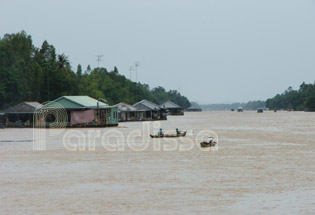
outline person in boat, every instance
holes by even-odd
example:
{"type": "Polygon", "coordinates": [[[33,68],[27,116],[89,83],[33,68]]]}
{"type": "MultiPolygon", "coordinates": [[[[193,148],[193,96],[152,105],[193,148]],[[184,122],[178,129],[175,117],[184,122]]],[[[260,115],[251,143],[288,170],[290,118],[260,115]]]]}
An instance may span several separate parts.
{"type": "Polygon", "coordinates": [[[158,136],[164,136],[162,128],[160,128],[160,130],[158,132],[158,136]]]}
{"type": "Polygon", "coordinates": [[[181,132],[180,132],[178,128],[176,128],[176,135],[180,135],[181,132]]]}
{"type": "Polygon", "coordinates": [[[207,140],[207,143],[210,144],[214,142],[214,138],[213,137],[209,137],[207,140]]]}

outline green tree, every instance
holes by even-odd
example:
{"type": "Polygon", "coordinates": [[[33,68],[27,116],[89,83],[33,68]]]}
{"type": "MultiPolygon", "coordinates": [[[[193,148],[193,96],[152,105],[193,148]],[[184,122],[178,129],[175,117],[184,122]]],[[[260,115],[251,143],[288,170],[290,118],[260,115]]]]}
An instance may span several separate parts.
{"type": "Polygon", "coordinates": [[[72,71],[68,57],[64,54],[57,54],[54,46],[50,44],[45,40],[42,44],[40,48],[36,48],[32,42],[31,36],[23,31],[15,34],[7,34],[0,38],[0,109],[2,109],[26,100],[35,100],[41,102],[52,100],[64,95],[88,95],[95,98],[106,98],[111,105],[123,101],[132,104],[140,100],[145,99],[160,104],[170,99],[183,107],[188,106],[189,102],[187,98],[179,94],[179,92],[171,90],[167,92],[164,88],[160,87],[151,90],[147,84],[135,83],[127,79],[125,76],[121,75],[116,67],[110,72],[103,68],[91,69],[89,64],[84,74],[82,74],[82,66],[79,64],[76,72],[72,71]]]}
{"type": "Polygon", "coordinates": [[[313,97],[315,94],[315,84],[305,84],[305,82],[303,82],[300,86],[299,90],[293,90],[291,86],[285,91],[281,94],[278,94],[272,98],[266,100],[266,106],[271,109],[283,109],[292,108],[295,110],[314,110],[313,105],[313,97]]]}
{"type": "Polygon", "coordinates": [[[81,64],[78,64],[77,69],[76,75],[79,77],[82,77],[82,68],[81,64]]]}

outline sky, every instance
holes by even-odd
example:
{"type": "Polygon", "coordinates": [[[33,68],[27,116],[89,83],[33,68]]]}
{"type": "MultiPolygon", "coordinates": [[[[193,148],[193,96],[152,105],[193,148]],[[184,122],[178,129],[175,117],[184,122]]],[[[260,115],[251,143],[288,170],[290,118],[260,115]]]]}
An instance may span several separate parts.
{"type": "Polygon", "coordinates": [[[314,83],[315,79],[315,0],[88,0],[26,0],[0,0],[0,37],[7,33],[16,33],[24,30],[32,37],[34,45],[40,47],[45,39],[55,47],[58,54],[64,53],[69,59],[74,71],[80,63],[84,69],[89,65],[93,68],[98,67],[97,55],[102,55],[100,66],[111,70],[116,66],[121,74],[132,80],[149,84],[151,88],[161,86],[168,90],[173,89],[179,91],[191,101],[195,101],[202,104],[244,102],[252,100],[264,100],[284,91],[290,86],[297,90],[302,82],[314,83]],[[139,66],[136,71],[134,64],[139,61],[139,66]]]}

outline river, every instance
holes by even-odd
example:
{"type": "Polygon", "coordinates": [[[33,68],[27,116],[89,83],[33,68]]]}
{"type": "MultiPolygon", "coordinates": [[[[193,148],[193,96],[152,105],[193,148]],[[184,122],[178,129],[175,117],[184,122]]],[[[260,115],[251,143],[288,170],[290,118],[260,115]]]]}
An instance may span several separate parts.
{"type": "Polygon", "coordinates": [[[45,150],[33,150],[33,141],[38,141],[32,129],[0,129],[0,214],[144,214],[232,214],[236,215],[253,214],[314,214],[315,208],[315,113],[287,111],[257,113],[253,111],[246,111],[242,113],[225,111],[187,113],[183,116],[169,116],[168,121],[152,122],[136,122],[120,123],[118,128],[103,128],[51,130],[39,129],[35,132],[44,132],[45,150]],[[157,132],[160,127],[171,133],[175,132],[175,128],[188,131],[186,137],[167,139],[150,139],[148,134],[157,132]],[[210,135],[216,137],[218,142],[217,147],[201,149],[199,143],[210,135]]]}

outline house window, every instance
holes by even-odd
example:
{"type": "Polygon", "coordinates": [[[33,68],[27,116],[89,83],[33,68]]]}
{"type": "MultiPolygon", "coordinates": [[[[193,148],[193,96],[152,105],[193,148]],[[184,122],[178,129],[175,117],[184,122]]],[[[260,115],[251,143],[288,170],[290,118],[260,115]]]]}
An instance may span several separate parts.
{"type": "Polygon", "coordinates": [[[113,115],[114,118],[117,119],[117,112],[115,111],[113,115]]]}

